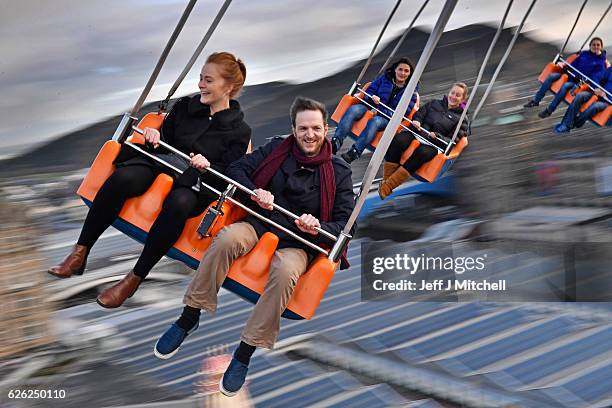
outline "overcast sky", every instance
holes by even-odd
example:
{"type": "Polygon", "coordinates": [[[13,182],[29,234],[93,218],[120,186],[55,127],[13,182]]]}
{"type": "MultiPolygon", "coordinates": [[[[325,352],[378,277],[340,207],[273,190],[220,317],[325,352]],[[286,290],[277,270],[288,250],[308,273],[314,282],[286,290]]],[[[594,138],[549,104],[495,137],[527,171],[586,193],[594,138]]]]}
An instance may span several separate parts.
{"type": "MultiPolygon", "coordinates": [[[[2,0],[0,4],[0,113],[0,158],[112,115],[129,110],[139,95],[188,0],[113,0],[109,1],[45,0],[32,1],[2,0]]],[[[395,0],[234,0],[202,56],[175,96],[196,92],[198,73],[205,56],[213,51],[228,50],[242,58],[248,67],[247,84],[281,80],[304,82],[328,75],[367,55],[395,0]]],[[[163,98],[194,50],[223,1],[199,0],[167,61],[149,98],[153,100],[163,98]]],[[[561,44],[574,20],[579,6],[577,0],[538,0],[524,31],[533,38],[561,44]]],[[[507,4],[507,0],[460,0],[446,30],[469,24],[499,22],[507,4]]],[[[590,0],[570,43],[570,50],[580,46],[611,0],[590,0]]],[[[409,0],[402,3],[385,37],[391,40],[407,26],[424,0],[409,0]]],[[[431,0],[417,25],[431,28],[442,6],[443,0],[431,0]]],[[[507,25],[516,26],[532,0],[515,0],[507,25]]],[[[612,41],[612,26],[609,15],[597,33],[608,42],[612,41]]]]}

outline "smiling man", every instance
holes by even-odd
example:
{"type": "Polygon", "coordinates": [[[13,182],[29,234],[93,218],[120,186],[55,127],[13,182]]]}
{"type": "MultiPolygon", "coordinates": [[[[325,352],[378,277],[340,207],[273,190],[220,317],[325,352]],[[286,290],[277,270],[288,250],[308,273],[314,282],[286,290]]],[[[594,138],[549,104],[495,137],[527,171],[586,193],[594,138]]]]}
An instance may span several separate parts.
{"type": "MultiPolygon", "coordinates": [[[[342,160],[332,156],[331,144],[327,137],[327,112],[324,105],[314,100],[297,97],[290,109],[293,134],[284,139],[277,138],[229,166],[228,176],[257,193],[250,198],[263,215],[288,229],[299,230],[304,237],[317,244],[333,245],[332,241],[318,233],[316,228],[320,227],[337,236],[346,224],[354,206],[350,166],[342,160]],[[273,203],[302,216],[296,221],[271,208],[273,203]]],[[[227,226],[220,231],[205,254],[184,297],[185,308],[179,319],[164,333],[155,346],[155,355],[163,359],[169,358],[176,353],[183,340],[198,327],[201,309],[214,314],[217,306],[217,293],[226,277],[230,266],[234,260],[250,251],[265,232],[270,231],[279,236],[279,242],[270,266],[268,282],[243,330],[240,343],[229,366],[220,383],[221,392],[229,396],[235,395],[244,384],[250,359],[256,347],[272,348],[279,332],[280,318],[290,299],[298,279],[306,270],[316,251],[285,233],[253,216],[248,216],[245,220],[227,226]]],[[[342,267],[348,266],[344,258],[342,267]]]]}

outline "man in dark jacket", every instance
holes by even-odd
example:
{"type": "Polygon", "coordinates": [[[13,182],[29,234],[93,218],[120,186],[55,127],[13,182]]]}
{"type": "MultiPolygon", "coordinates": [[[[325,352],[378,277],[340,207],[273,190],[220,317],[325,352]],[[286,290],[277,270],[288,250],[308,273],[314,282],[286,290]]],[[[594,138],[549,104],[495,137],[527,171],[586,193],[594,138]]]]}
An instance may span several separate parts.
{"type": "MultiPolygon", "coordinates": [[[[228,176],[253,190],[256,194],[250,198],[262,211],[263,215],[289,229],[298,229],[314,243],[333,245],[331,241],[318,233],[318,226],[335,235],[339,234],[348,220],[354,206],[354,201],[350,167],[342,160],[333,156],[330,142],[327,138],[327,112],[321,103],[301,97],[295,100],[291,108],[293,134],[285,139],[277,138],[229,166],[228,176]],[[301,216],[298,220],[294,220],[272,209],[273,202],[301,216]]],[[[217,294],[234,260],[250,251],[264,232],[270,231],[279,236],[279,242],[270,267],[268,282],[243,331],[240,344],[220,384],[221,392],[231,396],[238,392],[245,380],[250,358],[256,347],[272,348],[279,331],[280,318],[290,299],[298,279],[306,270],[315,252],[289,235],[250,215],[243,221],[228,225],[218,233],[205,254],[184,298],[185,307],[182,315],[159,340],[155,347],[155,354],[161,358],[169,358],[175,353],[186,336],[197,328],[201,308],[214,314],[217,306],[217,294]]]]}

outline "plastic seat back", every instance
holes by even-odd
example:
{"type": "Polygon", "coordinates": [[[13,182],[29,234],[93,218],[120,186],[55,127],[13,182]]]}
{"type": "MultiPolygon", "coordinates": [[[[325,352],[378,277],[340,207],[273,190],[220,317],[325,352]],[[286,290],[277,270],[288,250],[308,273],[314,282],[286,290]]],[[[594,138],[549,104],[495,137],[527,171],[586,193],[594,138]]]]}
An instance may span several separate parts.
{"type": "Polygon", "coordinates": [[[560,78],[551,85],[550,89],[554,94],[558,93],[563,85],[569,80],[569,76],[566,74],[562,74],[560,78]]]}
{"type": "Polygon", "coordinates": [[[129,199],[125,203],[119,215],[120,218],[141,229],[148,232],[161,211],[162,205],[172,188],[173,180],[169,175],[163,174],[159,174],[150,187],[143,195],[129,199]]]}
{"type": "MultiPolygon", "coordinates": [[[[396,134],[404,130],[404,127],[409,127],[410,121],[419,108],[420,104],[420,95],[416,92],[417,99],[413,108],[406,118],[410,120],[403,120],[396,130],[396,134]]],[[[384,130],[377,132],[377,133],[372,141],[368,147],[369,149],[374,150],[378,145],[382,137],[384,130]]]]}
{"type": "Polygon", "coordinates": [[[451,150],[447,157],[442,153],[438,153],[432,160],[424,164],[417,170],[416,175],[429,182],[434,182],[440,174],[442,174],[449,169],[459,155],[468,144],[467,137],[463,137],[458,142],[451,150]]]}
{"type": "Polygon", "coordinates": [[[593,116],[592,121],[600,126],[604,127],[605,126],[611,126],[612,124],[612,105],[608,105],[607,108],[597,114],[593,116]]]}
{"type": "MultiPolygon", "coordinates": [[[[555,73],[559,73],[563,71],[559,66],[552,62],[547,64],[541,73],[538,78],[539,82],[543,83],[548,77],[550,74],[555,73]]],[[[577,54],[573,54],[569,56],[568,56],[566,60],[570,63],[571,63],[576,59],[578,55],[577,54]]]]}
{"type": "MultiPolygon", "coordinates": [[[[331,119],[338,124],[346,112],[351,106],[361,102],[356,97],[346,94],[345,94],[336,108],[334,112],[331,116],[331,119]]],[[[369,81],[363,88],[365,91],[369,87],[370,83],[369,81]]],[[[357,94],[362,99],[364,95],[361,92],[357,94]]]]}
{"type": "Polygon", "coordinates": [[[318,306],[322,298],[332,279],[338,264],[331,261],[321,253],[312,261],[307,270],[299,279],[287,308],[287,309],[304,318],[309,320],[313,317],[318,306]]]}
{"type": "MultiPolygon", "coordinates": [[[[274,234],[268,232],[263,234],[253,249],[248,253],[233,262],[227,276],[230,281],[224,282],[224,286],[255,303],[264,290],[269,278],[269,268],[278,244],[278,237],[274,234]]],[[[284,316],[295,319],[303,318],[308,319],[312,318],[333,276],[338,264],[330,261],[321,254],[310,263],[307,270],[298,280],[284,316]]]]}
{"type": "Polygon", "coordinates": [[[369,121],[375,116],[374,112],[370,110],[371,111],[366,111],[365,113],[359,120],[355,121],[351,129],[352,134],[358,137],[363,131],[366,127],[369,121]]]}
{"type": "Polygon", "coordinates": [[[589,89],[588,85],[584,84],[583,84],[578,87],[572,92],[567,92],[564,99],[569,104],[571,104],[577,95],[581,92],[589,90],[589,89]]]}
{"type": "MultiPolygon", "coordinates": [[[[433,159],[421,166],[413,176],[415,178],[421,181],[430,182],[434,182],[440,174],[447,170],[468,144],[468,137],[462,137],[447,156],[442,153],[438,153],[433,159]]],[[[421,144],[418,140],[413,140],[406,150],[403,153],[399,163],[404,164],[411,157],[414,152],[421,144]]]]}
{"type": "Polygon", "coordinates": [[[260,295],[262,294],[268,279],[270,265],[279,240],[275,234],[267,232],[263,234],[255,246],[250,252],[234,261],[231,266],[228,275],[229,278],[245,286],[260,295]]]}
{"type": "MultiPolygon", "coordinates": [[[[120,214],[120,218],[146,231],[158,215],[161,208],[161,204],[169,192],[172,186],[172,178],[162,173],[156,179],[147,192],[141,196],[127,200],[120,214]]],[[[92,202],[101,187],[115,169],[113,162],[121,150],[121,146],[118,142],[110,140],[106,142],[98,154],[77,192],[85,200],[92,202]]],[[[142,129],[147,127],[160,129],[164,119],[165,115],[153,113],[146,114],[137,126],[142,129]]],[[[144,142],[142,136],[134,132],[130,138],[136,143],[144,142]]]]}
{"type": "Polygon", "coordinates": [[[581,111],[579,112],[584,112],[588,107],[597,101],[598,97],[594,95],[582,105],[581,106],[579,110],[581,111]]]}
{"type": "MultiPolygon", "coordinates": [[[[593,123],[602,127],[611,125],[612,117],[612,105],[609,105],[607,108],[593,116],[591,119],[593,123]]],[[[593,95],[592,97],[579,108],[580,112],[584,112],[587,108],[598,100],[597,96],[593,95]]]]}
{"type": "Polygon", "coordinates": [[[77,195],[92,203],[99,190],[109,176],[113,173],[115,166],[112,164],[121,150],[121,146],[117,141],[108,140],[103,146],[98,153],[88,172],[77,191],[77,195]]]}

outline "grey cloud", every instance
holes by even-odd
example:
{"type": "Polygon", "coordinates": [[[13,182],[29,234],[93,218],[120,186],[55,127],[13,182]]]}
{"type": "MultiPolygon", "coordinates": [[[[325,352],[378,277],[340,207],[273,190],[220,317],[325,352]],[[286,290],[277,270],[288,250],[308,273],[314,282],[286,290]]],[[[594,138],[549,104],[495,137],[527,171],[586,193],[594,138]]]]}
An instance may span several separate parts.
{"type": "MultiPolygon", "coordinates": [[[[38,142],[130,108],[138,93],[137,90],[144,85],[187,1],[154,0],[88,1],[73,0],[0,2],[0,87],[3,90],[0,147],[10,144],[38,142]]],[[[204,53],[230,49],[248,63],[248,83],[274,80],[308,81],[338,70],[355,60],[366,56],[394,1],[235,0],[204,53]]],[[[158,84],[171,84],[197,45],[222,1],[200,0],[159,77],[158,84]]],[[[538,38],[561,41],[579,7],[571,0],[548,0],[537,4],[527,26],[538,38]]],[[[449,29],[476,22],[499,20],[505,1],[461,0],[449,24],[449,29]]],[[[412,18],[421,2],[403,2],[389,28],[387,39],[397,35],[412,18]]],[[[606,0],[592,0],[585,13],[585,23],[579,26],[576,41],[580,43],[589,31],[587,21],[595,19],[608,3],[606,0]]],[[[434,22],[443,0],[432,0],[418,24],[427,26],[434,22]]],[[[516,0],[510,23],[517,24],[530,0],[516,0]]],[[[181,88],[181,93],[196,90],[192,82],[203,59],[199,61],[190,76],[194,89],[181,88]]],[[[603,24],[601,36],[612,38],[610,25],[603,24]]]]}

